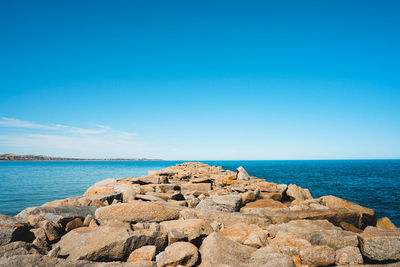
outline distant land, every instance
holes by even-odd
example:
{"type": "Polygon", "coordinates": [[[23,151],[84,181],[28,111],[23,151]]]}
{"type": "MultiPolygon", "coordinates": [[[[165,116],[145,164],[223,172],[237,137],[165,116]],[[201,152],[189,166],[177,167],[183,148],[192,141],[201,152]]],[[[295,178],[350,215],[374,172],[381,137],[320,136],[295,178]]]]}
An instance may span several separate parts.
{"type": "Polygon", "coordinates": [[[29,155],[7,154],[0,154],[0,161],[160,161],[163,159],[158,159],[138,158],[134,159],[118,158],[112,158],[94,159],[78,158],[58,157],[54,157],[39,155],[29,155]]]}

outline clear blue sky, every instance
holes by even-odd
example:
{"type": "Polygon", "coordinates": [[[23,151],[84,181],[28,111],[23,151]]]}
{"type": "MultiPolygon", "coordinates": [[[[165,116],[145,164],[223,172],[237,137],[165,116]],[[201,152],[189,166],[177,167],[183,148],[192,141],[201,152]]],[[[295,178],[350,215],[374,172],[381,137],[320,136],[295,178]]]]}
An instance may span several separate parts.
{"type": "Polygon", "coordinates": [[[0,153],[43,154],[58,156],[93,157],[160,157],[166,159],[325,159],[348,158],[400,158],[400,1],[188,1],[0,1],[0,153]]]}

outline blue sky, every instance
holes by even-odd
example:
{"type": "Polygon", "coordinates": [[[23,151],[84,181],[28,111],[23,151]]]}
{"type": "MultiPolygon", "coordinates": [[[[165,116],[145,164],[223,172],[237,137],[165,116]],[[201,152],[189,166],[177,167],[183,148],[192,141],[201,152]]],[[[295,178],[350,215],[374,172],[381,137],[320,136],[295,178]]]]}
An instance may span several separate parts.
{"type": "Polygon", "coordinates": [[[364,158],[400,158],[400,5],[398,1],[28,1],[0,1],[0,153],[40,154],[79,157],[152,157],[168,159],[331,159],[364,158]]]}

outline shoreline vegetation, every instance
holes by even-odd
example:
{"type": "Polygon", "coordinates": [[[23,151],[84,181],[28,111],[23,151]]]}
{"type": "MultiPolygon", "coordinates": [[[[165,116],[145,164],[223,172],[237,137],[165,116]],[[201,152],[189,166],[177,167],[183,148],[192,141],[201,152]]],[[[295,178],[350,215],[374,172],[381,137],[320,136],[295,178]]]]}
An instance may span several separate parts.
{"type": "Polygon", "coordinates": [[[158,159],[138,158],[134,159],[118,158],[113,158],[93,159],[78,158],[58,157],[53,157],[41,155],[29,155],[7,154],[0,154],[0,161],[163,161],[162,159],[158,159]]]}
{"type": "Polygon", "coordinates": [[[387,217],[377,218],[374,210],[335,196],[330,195],[314,198],[309,190],[293,184],[277,184],[249,175],[243,167],[238,167],[236,172],[197,162],[187,162],[156,171],[150,170],[146,176],[102,180],[89,187],[83,195],[48,202],[39,207],[28,207],[15,216],[0,215],[0,266],[82,266],[105,267],[109,266],[138,267],[197,266],[203,267],[222,266],[258,266],[281,267],[330,266],[379,266],[394,267],[400,265],[400,230],[387,217]]]}

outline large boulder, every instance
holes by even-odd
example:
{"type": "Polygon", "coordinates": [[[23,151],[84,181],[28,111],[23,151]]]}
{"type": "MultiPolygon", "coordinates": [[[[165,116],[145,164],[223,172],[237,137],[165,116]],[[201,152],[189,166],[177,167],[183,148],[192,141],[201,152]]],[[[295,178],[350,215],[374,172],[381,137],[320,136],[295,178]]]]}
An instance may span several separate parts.
{"type": "Polygon", "coordinates": [[[250,202],[241,208],[241,211],[245,209],[258,208],[263,208],[268,209],[277,210],[281,209],[288,210],[288,206],[287,208],[285,205],[278,201],[271,199],[260,199],[253,202],[250,202]]]}
{"type": "Polygon", "coordinates": [[[59,267],[116,267],[156,267],[155,262],[146,261],[128,262],[94,262],[83,260],[78,260],[78,261],[47,256],[39,255],[17,255],[12,257],[4,258],[0,258],[0,267],[50,267],[56,266],[59,267]]]}
{"type": "Polygon", "coordinates": [[[156,258],[157,266],[158,267],[181,266],[185,266],[189,267],[195,265],[198,259],[198,251],[197,247],[190,243],[186,242],[176,242],[166,247],[165,251],[158,254],[156,258]]]}
{"type": "Polygon", "coordinates": [[[144,246],[137,249],[132,252],[127,260],[127,262],[134,262],[142,260],[149,261],[153,261],[155,258],[157,248],[153,245],[147,245],[149,246],[144,246]]]}
{"type": "Polygon", "coordinates": [[[148,175],[146,176],[142,176],[137,178],[133,178],[130,180],[134,183],[141,184],[141,185],[148,184],[167,184],[168,182],[168,178],[165,176],[152,175],[148,175]]]}
{"type": "Polygon", "coordinates": [[[33,234],[29,230],[29,228],[27,220],[23,218],[19,218],[6,215],[0,214],[0,246],[16,241],[25,241],[32,242],[34,238],[33,234]]]}
{"type": "Polygon", "coordinates": [[[378,261],[388,261],[393,260],[400,261],[400,232],[396,231],[392,232],[372,231],[367,231],[368,227],[364,232],[358,235],[359,237],[361,253],[366,257],[371,260],[378,261]]]}
{"type": "Polygon", "coordinates": [[[201,239],[213,232],[213,230],[209,223],[202,219],[189,219],[185,220],[174,220],[161,222],[160,225],[161,231],[169,233],[176,231],[185,237],[191,242],[196,242],[197,239],[201,239]]]}
{"type": "Polygon", "coordinates": [[[90,215],[94,216],[96,207],[90,206],[59,206],[55,207],[30,207],[25,209],[15,216],[23,218],[27,218],[31,215],[39,215],[48,220],[57,224],[65,226],[65,224],[72,220],[76,218],[80,218],[83,220],[86,216],[90,215]]]}
{"type": "Polygon", "coordinates": [[[205,199],[201,201],[200,202],[196,207],[197,209],[201,209],[214,210],[228,212],[235,212],[239,211],[241,203],[241,196],[237,194],[230,194],[228,195],[217,195],[215,196],[211,199],[205,199]]]}
{"type": "Polygon", "coordinates": [[[59,256],[65,258],[76,260],[106,261],[117,260],[126,260],[132,251],[143,246],[157,243],[158,233],[150,230],[131,231],[130,229],[119,225],[115,226],[110,226],[91,227],[83,227],[75,229],[64,235],[56,245],[60,247],[59,256]]]}
{"type": "Polygon", "coordinates": [[[108,220],[117,220],[125,222],[133,223],[142,222],[160,222],[162,221],[178,219],[180,213],[175,209],[154,203],[141,201],[133,201],[129,203],[121,203],[108,206],[97,209],[95,215],[96,219],[101,222],[104,222],[108,220]]]}
{"type": "Polygon", "coordinates": [[[341,228],[337,227],[325,220],[317,220],[313,221],[309,220],[295,220],[287,223],[275,225],[270,225],[267,229],[272,237],[274,237],[280,232],[289,233],[295,237],[303,239],[308,241],[313,245],[326,245],[336,250],[342,248],[349,246],[356,247],[358,246],[358,241],[357,236],[355,233],[342,230],[341,228]]]}
{"type": "Polygon", "coordinates": [[[258,249],[242,245],[225,237],[224,237],[217,233],[213,233],[204,239],[203,243],[200,248],[201,260],[200,266],[205,267],[221,266],[244,267],[262,266],[281,267],[294,267],[294,264],[290,257],[277,252],[268,247],[258,249]]]}
{"type": "Polygon", "coordinates": [[[310,246],[300,251],[300,257],[302,261],[303,264],[306,264],[312,266],[328,266],[332,265],[335,261],[335,251],[331,248],[327,246],[310,246]]]}
{"type": "Polygon", "coordinates": [[[221,235],[241,244],[257,248],[265,246],[268,242],[267,241],[267,232],[263,230],[259,227],[255,225],[250,225],[242,223],[239,223],[232,226],[226,228],[218,232],[221,235]]]}
{"type": "Polygon", "coordinates": [[[237,168],[237,179],[240,180],[250,180],[250,176],[242,166],[241,166],[237,168]]]}
{"type": "Polygon", "coordinates": [[[25,242],[21,241],[17,241],[3,246],[0,246],[0,258],[3,257],[9,257],[17,255],[40,254],[39,253],[39,252],[35,246],[30,243],[25,242]]]}
{"type": "Polygon", "coordinates": [[[290,200],[298,200],[302,201],[310,199],[312,199],[312,197],[310,192],[308,189],[304,189],[294,184],[290,184],[287,189],[286,193],[290,200]]]}
{"type": "Polygon", "coordinates": [[[89,196],[101,193],[104,194],[125,193],[123,192],[129,191],[133,189],[135,190],[139,189],[137,184],[132,184],[132,181],[128,179],[117,179],[109,178],[107,179],[106,179],[96,183],[87,189],[87,190],[84,194],[84,196],[89,196]]]}
{"type": "Polygon", "coordinates": [[[377,220],[376,215],[374,210],[369,208],[364,207],[350,201],[333,196],[324,196],[320,198],[321,204],[325,205],[331,209],[338,210],[338,213],[347,211],[353,213],[357,219],[355,223],[353,219],[352,221],[346,221],[361,229],[363,229],[367,226],[372,225],[370,226],[375,226],[377,220]]]}
{"type": "Polygon", "coordinates": [[[364,262],[362,256],[358,247],[345,247],[336,251],[336,257],[335,261],[337,265],[341,265],[358,264],[363,264],[364,262]]]}

